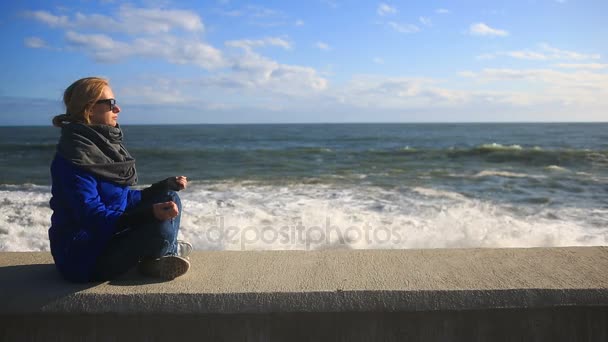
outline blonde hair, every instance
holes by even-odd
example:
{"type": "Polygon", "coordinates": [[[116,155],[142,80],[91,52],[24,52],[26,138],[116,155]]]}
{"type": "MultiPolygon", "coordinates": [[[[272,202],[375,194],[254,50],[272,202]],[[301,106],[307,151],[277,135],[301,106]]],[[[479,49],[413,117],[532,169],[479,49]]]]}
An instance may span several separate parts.
{"type": "Polygon", "coordinates": [[[52,121],[54,127],[61,127],[65,124],[72,122],[78,122],[90,124],[90,116],[92,112],[92,107],[101,96],[104,87],[109,86],[109,82],[105,79],[97,77],[87,77],[78,80],[73,83],[64,91],[63,100],[66,109],[66,113],[55,116],[52,121]]]}

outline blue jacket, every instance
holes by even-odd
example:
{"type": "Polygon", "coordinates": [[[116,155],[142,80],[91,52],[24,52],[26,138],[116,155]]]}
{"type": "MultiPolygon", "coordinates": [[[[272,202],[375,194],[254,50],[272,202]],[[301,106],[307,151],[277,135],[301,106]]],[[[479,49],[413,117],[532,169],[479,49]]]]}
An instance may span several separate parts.
{"type": "Polygon", "coordinates": [[[59,155],[55,155],[51,165],[52,187],[52,197],[50,201],[50,206],[53,211],[49,233],[51,252],[59,272],[68,280],[78,282],[91,281],[97,259],[117,229],[117,220],[125,211],[134,207],[141,201],[141,191],[100,179],[84,171],[59,155]]]}

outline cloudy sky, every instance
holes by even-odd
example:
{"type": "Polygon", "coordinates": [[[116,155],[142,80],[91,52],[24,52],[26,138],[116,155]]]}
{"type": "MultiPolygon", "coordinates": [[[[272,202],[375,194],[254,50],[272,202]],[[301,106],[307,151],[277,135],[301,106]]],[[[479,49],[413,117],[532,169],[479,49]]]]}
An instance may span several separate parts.
{"type": "Polygon", "coordinates": [[[420,1],[361,1],[349,0],[263,1],[211,0],[207,1],[178,1],[146,0],[129,2],[106,0],[54,1],[21,1],[0,3],[0,34],[2,40],[0,98],[0,125],[48,125],[52,116],[64,112],[60,100],[64,89],[77,78],[94,75],[109,78],[122,111],[120,120],[122,124],[186,123],[372,122],[568,121],[608,121],[608,0],[420,1]]]}

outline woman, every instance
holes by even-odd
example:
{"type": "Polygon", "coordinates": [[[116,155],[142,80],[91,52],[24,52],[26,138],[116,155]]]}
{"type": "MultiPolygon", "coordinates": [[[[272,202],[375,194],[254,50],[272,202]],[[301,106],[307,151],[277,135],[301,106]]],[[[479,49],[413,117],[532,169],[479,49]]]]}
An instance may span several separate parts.
{"type": "Polygon", "coordinates": [[[53,117],[53,125],[62,128],[56,154],[51,164],[52,194],[50,205],[53,212],[49,234],[51,250],[57,269],[68,280],[77,282],[104,281],[117,277],[135,266],[143,274],[171,280],[186,273],[190,265],[186,258],[192,248],[190,244],[177,240],[181,211],[181,204],[176,192],[187,187],[187,178],[183,176],[169,178],[141,191],[130,189],[137,181],[135,161],[122,144],[122,132],[117,122],[118,114],[122,112],[106,79],[90,77],[77,80],[65,90],[63,98],[67,113],[53,117]]]}

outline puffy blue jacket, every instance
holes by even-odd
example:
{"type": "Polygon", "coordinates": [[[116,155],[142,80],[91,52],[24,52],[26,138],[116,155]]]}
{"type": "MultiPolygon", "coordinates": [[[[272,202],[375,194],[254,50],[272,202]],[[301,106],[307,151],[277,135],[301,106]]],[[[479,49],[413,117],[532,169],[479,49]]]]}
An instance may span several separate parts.
{"type": "Polygon", "coordinates": [[[78,282],[85,282],[91,280],[97,259],[117,229],[117,221],[124,212],[136,206],[141,200],[141,191],[100,179],[84,171],[60,156],[56,155],[51,165],[52,187],[52,197],[50,201],[50,206],[53,211],[49,233],[51,252],[59,272],[68,280],[78,282]]]}

